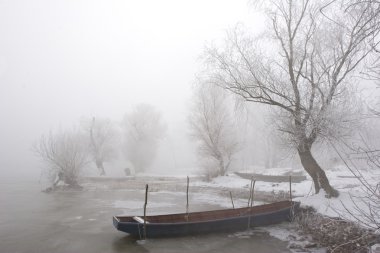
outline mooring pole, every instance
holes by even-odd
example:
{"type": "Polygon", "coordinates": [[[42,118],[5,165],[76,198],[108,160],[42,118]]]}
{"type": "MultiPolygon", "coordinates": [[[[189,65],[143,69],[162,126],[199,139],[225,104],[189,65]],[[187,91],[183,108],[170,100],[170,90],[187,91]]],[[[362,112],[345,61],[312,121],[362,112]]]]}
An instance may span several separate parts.
{"type": "Polygon", "coordinates": [[[289,179],[290,193],[289,192],[290,201],[292,201],[292,179],[290,174],[289,179]]]}
{"type": "Polygon", "coordinates": [[[232,193],[230,190],[229,194],[230,192],[230,196],[232,204],[233,209],[235,209],[232,195],[232,193]]]}
{"type": "Polygon", "coordinates": [[[186,203],[186,219],[188,222],[189,212],[189,196],[188,198],[189,190],[189,178],[187,175],[187,183],[186,198],[187,202],[186,203]]]}
{"type": "Polygon", "coordinates": [[[253,181],[254,181],[253,177],[251,178],[250,191],[248,201],[248,205],[246,206],[250,207],[250,206],[252,195],[253,181]]]}
{"type": "Polygon", "coordinates": [[[255,181],[254,179],[252,187],[251,199],[250,208],[252,208],[254,201],[254,191],[256,179],[255,181]]]}
{"type": "Polygon", "coordinates": [[[290,174],[289,179],[289,185],[290,191],[289,195],[290,201],[290,218],[292,222],[294,218],[294,206],[292,200],[292,179],[290,174]]]}
{"type": "Polygon", "coordinates": [[[146,184],[145,200],[144,209],[144,239],[146,239],[146,210],[148,198],[148,184],[146,184]]]}
{"type": "Polygon", "coordinates": [[[249,202],[249,208],[248,225],[248,230],[251,226],[251,223],[252,209],[254,194],[254,189],[256,180],[252,179],[254,178],[252,176],[251,183],[251,188],[249,202]]]}
{"type": "Polygon", "coordinates": [[[251,206],[250,205],[250,201],[252,189],[252,179],[251,177],[250,188],[248,199],[247,207],[251,206]]]}

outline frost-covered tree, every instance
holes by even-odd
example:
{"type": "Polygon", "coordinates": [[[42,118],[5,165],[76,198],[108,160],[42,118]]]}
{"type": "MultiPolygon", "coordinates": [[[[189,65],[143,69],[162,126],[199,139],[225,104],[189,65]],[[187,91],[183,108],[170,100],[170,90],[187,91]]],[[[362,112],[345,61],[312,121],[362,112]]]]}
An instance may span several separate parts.
{"type": "MultiPolygon", "coordinates": [[[[366,60],[366,69],[363,71],[365,75],[366,79],[375,80],[379,86],[380,84],[380,32],[378,28],[377,31],[373,33],[371,39],[367,44],[372,48],[374,53],[370,55],[369,59],[366,60]]],[[[380,22],[380,1],[374,0],[346,0],[348,1],[347,5],[351,8],[368,8],[369,12],[368,16],[372,18],[367,21],[374,26],[378,26],[380,22]]]]}
{"type": "Polygon", "coordinates": [[[83,119],[81,123],[83,128],[86,132],[86,137],[87,135],[89,153],[93,161],[98,169],[101,176],[106,174],[104,167],[104,163],[112,160],[116,158],[117,156],[116,141],[117,143],[117,132],[115,127],[112,122],[108,119],[96,118],[90,119],[83,119]]]}
{"type": "Polygon", "coordinates": [[[156,108],[151,105],[145,104],[139,104],[129,113],[125,115],[123,121],[124,137],[124,152],[128,160],[133,164],[135,171],[145,171],[150,166],[151,166],[156,156],[160,140],[164,137],[166,130],[166,126],[163,121],[160,113],[156,108]]]}
{"type": "Polygon", "coordinates": [[[196,86],[193,101],[192,110],[189,119],[191,130],[191,135],[198,145],[198,155],[201,161],[201,165],[209,178],[221,175],[222,177],[228,171],[234,156],[237,153],[239,145],[236,130],[236,122],[232,119],[231,104],[223,90],[217,87],[206,84],[196,86]]]}
{"type": "Polygon", "coordinates": [[[330,198],[339,194],[330,184],[325,172],[320,166],[312,154],[312,145],[318,141],[336,134],[340,134],[344,129],[341,124],[346,123],[341,120],[342,115],[335,113],[347,96],[347,89],[360,69],[361,63],[374,50],[368,43],[378,31],[379,22],[371,22],[375,19],[371,6],[363,1],[363,5],[355,5],[347,6],[345,0],[328,1],[306,0],[272,0],[262,2],[268,26],[266,33],[255,36],[245,29],[239,26],[228,35],[224,45],[208,48],[205,53],[206,72],[209,82],[221,87],[241,97],[248,102],[260,103],[272,106],[278,113],[279,128],[284,135],[298,152],[303,167],[312,178],[317,194],[322,187],[330,198]]]}
{"type": "Polygon", "coordinates": [[[82,133],[76,130],[67,130],[54,133],[50,131],[49,135],[42,135],[37,143],[33,147],[34,152],[47,166],[48,174],[53,183],[54,188],[58,183],[62,182],[72,187],[79,187],[78,178],[80,175],[82,169],[88,164],[89,160],[85,139],[82,133]]]}

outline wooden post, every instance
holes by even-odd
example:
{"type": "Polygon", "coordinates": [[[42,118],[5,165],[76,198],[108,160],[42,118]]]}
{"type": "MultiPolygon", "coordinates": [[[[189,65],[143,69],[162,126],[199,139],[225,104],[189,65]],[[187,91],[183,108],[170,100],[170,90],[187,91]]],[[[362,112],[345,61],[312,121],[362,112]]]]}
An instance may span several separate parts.
{"type": "Polygon", "coordinates": [[[145,200],[144,209],[144,239],[146,239],[146,210],[148,198],[148,184],[146,184],[145,200]]]}
{"type": "Polygon", "coordinates": [[[290,201],[292,201],[292,179],[290,174],[289,179],[290,191],[289,198],[290,196],[290,201]]]}
{"type": "Polygon", "coordinates": [[[251,226],[251,221],[252,209],[254,194],[254,189],[256,180],[252,179],[254,178],[252,176],[251,183],[251,188],[249,200],[249,208],[248,225],[248,230],[251,226]]]}
{"type": "Polygon", "coordinates": [[[252,188],[253,176],[251,179],[251,184],[249,188],[249,190],[248,203],[247,207],[249,207],[249,203],[251,203],[252,188]]]}
{"type": "Polygon", "coordinates": [[[232,195],[232,193],[230,190],[229,194],[230,192],[230,196],[232,204],[233,209],[235,209],[232,195]]]}
{"type": "Polygon", "coordinates": [[[187,183],[186,198],[187,201],[186,206],[186,219],[188,222],[189,212],[189,199],[188,195],[189,191],[189,178],[187,175],[187,183]]]}
{"type": "Polygon", "coordinates": [[[289,183],[290,191],[289,195],[290,201],[290,220],[293,221],[294,219],[294,206],[292,200],[292,179],[290,174],[289,179],[289,183]]]}
{"type": "Polygon", "coordinates": [[[255,184],[256,180],[253,181],[251,196],[251,199],[250,208],[252,208],[254,201],[254,192],[255,184]]]}
{"type": "Polygon", "coordinates": [[[248,205],[246,206],[250,207],[250,206],[252,195],[253,181],[254,181],[253,177],[251,178],[250,191],[248,201],[248,205]]]}

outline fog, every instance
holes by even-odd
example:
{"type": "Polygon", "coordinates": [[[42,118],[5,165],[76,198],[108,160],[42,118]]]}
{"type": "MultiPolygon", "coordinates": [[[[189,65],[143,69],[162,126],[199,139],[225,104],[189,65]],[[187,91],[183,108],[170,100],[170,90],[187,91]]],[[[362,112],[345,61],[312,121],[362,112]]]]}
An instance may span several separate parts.
{"type": "Polygon", "coordinates": [[[164,141],[166,150],[162,150],[155,167],[178,167],[189,168],[194,166],[194,151],[187,135],[187,114],[192,85],[200,65],[199,59],[205,44],[224,36],[225,30],[239,22],[254,23],[259,29],[260,19],[248,8],[246,0],[204,1],[195,1],[181,2],[172,0],[158,1],[149,0],[145,1],[50,1],[44,0],[32,1],[20,0],[12,1],[0,0],[0,7],[0,96],[0,169],[2,178],[14,178],[35,179],[40,177],[40,164],[30,151],[32,143],[38,139],[41,134],[57,129],[71,127],[77,123],[81,117],[106,117],[119,122],[125,113],[138,103],[149,103],[158,108],[168,125],[168,135],[164,141]],[[166,159],[170,154],[171,160],[166,159]]]}
{"type": "Polygon", "coordinates": [[[315,251],[360,252],[380,247],[380,200],[379,196],[380,168],[380,88],[380,1],[292,1],[210,0],[206,1],[146,0],[136,1],[114,0],[0,0],[0,204],[0,252],[244,252],[255,250],[261,252],[315,251]],[[159,239],[154,236],[175,236],[159,239]]]}

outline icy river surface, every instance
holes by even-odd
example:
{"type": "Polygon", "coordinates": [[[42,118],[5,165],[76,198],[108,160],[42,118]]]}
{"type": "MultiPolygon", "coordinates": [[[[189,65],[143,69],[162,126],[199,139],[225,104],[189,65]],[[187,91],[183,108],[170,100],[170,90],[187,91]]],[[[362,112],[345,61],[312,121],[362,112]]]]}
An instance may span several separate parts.
{"type": "MultiPolygon", "coordinates": [[[[145,242],[137,241],[126,234],[116,230],[112,224],[112,216],[123,214],[143,215],[144,189],[115,190],[86,188],[81,191],[74,191],[58,192],[47,194],[41,192],[42,186],[37,183],[8,183],[0,183],[0,252],[89,252],[93,253],[98,252],[289,252],[286,242],[278,240],[259,228],[254,230],[236,233],[223,233],[175,238],[157,239],[149,239],[145,242]]],[[[182,193],[167,192],[150,192],[147,211],[148,215],[153,214],[184,212],[186,203],[186,196],[182,193]]],[[[217,197],[207,196],[198,193],[190,196],[190,211],[199,211],[224,208],[218,204],[217,197]]]]}

